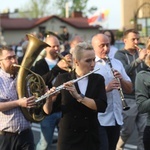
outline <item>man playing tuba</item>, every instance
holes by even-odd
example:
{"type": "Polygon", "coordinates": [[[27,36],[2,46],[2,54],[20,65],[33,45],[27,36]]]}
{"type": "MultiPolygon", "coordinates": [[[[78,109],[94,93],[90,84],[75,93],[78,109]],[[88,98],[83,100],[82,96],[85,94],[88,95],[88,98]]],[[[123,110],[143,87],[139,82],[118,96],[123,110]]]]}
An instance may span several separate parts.
{"type": "MultiPolygon", "coordinates": [[[[33,134],[31,130],[31,125],[30,121],[26,120],[20,108],[24,108],[29,109],[36,107],[35,98],[34,96],[28,97],[18,98],[18,95],[16,89],[16,83],[17,71],[15,67],[13,67],[14,64],[18,64],[17,58],[15,53],[12,48],[6,46],[0,48],[0,121],[1,119],[0,128],[0,149],[3,150],[9,150],[14,149],[12,150],[20,149],[33,150],[34,148],[34,143],[33,134]]],[[[51,99],[47,98],[45,103],[43,106],[43,111],[47,114],[50,109],[51,109],[52,103],[51,99]]]]}

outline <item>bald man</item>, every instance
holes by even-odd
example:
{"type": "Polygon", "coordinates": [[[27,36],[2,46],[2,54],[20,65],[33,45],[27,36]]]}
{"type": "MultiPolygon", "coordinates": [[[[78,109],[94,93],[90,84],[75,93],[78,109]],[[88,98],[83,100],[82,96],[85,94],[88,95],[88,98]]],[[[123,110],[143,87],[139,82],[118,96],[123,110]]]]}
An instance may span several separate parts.
{"type": "MultiPolygon", "coordinates": [[[[66,70],[67,64],[63,61],[58,58],[57,52],[60,52],[60,44],[58,38],[55,36],[51,35],[47,37],[46,36],[45,42],[50,46],[45,48],[46,56],[38,61],[36,63],[33,70],[37,73],[42,76],[46,84],[50,88],[52,87],[55,80],[58,74],[67,72],[66,70]]],[[[50,149],[52,143],[53,135],[55,127],[57,127],[61,116],[60,108],[59,108],[53,112],[50,116],[46,116],[44,120],[40,123],[41,127],[41,130],[40,139],[37,145],[36,150],[41,150],[50,149]]]]}
{"type": "Polygon", "coordinates": [[[132,91],[132,84],[130,79],[127,75],[121,62],[118,60],[114,58],[108,58],[108,56],[110,49],[110,44],[109,40],[107,36],[103,34],[96,34],[92,39],[92,45],[94,49],[96,56],[96,62],[95,69],[100,68],[100,69],[97,73],[98,73],[104,76],[105,80],[105,87],[107,94],[107,99],[108,105],[106,109],[105,113],[98,113],[98,117],[100,124],[100,139],[101,141],[100,150],[114,150],[116,149],[116,145],[120,134],[120,127],[123,123],[122,110],[122,105],[120,93],[118,89],[118,86],[122,88],[124,92],[129,93],[132,91]],[[116,79],[118,78],[119,80],[116,79]]]}

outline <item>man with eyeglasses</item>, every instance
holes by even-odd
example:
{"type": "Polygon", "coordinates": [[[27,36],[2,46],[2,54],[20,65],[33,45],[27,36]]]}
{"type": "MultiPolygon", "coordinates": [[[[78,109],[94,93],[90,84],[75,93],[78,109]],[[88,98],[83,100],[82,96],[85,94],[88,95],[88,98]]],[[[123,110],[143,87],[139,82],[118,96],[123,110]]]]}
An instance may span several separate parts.
{"type": "MultiPolygon", "coordinates": [[[[5,46],[0,48],[0,150],[34,150],[34,141],[33,134],[31,130],[31,125],[29,121],[25,119],[25,118],[20,108],[21,107],[29,108],[36,107],[36,105],[34,96],[27,98],[26,97],[18,99],[18,97],[16,89],[16,78],[17,72],[16,68],[13,67],[13,64],[17,64],[18,62],[15,53],[12,48],[5,46]]],[[[45,104],[43,107],[44,112],[48,114],[48,110],[50,103],[52,106],[52,102],[50,98],[48,99],[47,99],[45,104]]]]}
{"type": "Polygon", "coordinates": [[[125,45],[123,50],[119,50],[115,55],[115,58],[121,61],[129,77],[130,77],[133,84],[133,90],[131,94],[124,93],[124,96],[128,105],[129,107],[130,105],[130,110],[126,111],[123,111],[124,123],[121,130],[119,139],[116,150],[123,150],[126,143],[128,139],[131,135],[134,130],[135,126],[137,127],[138,137],[138,146],[137,150],[144,150],[143,143],[142,138],[143,140],[143,134],[146,123],[146,114],[140,114],[138,111],[138,110],[135,98],[135,92],[134,88],[135,80],[137,73],[142,70],[146,69],[146,64],[145,66],[144,61],[146,54],[146,50],[137,49],[137,47],[139,43],[140,38],[139,34],[136,30],[132,29],[129,29],[124,32],[123,39],[125,45]]]}
{"type": "Polygon", "coordinates": [[[114,150],[116,149],[116,145],[119,138],[120,132],[120,127],[123,123],[122,112],[123,107],[120,95],[118,88],[121,87],[126,93],[130,93],[132,90],[132,84],[124,69],[124,68],[120,61],[114,58],[113,57],[108,59],[108,55],[110,51],[110,41],[106,35],[102,34],[96,34],[92,39],[92,45],[94,49],[96,56],[95,62],[96,61],[95,69],[100,68],[100,70],[96,72],[104,76],[105,82],[105,86],[107,97],[107,107],[105,113],[98,113],[98,118],[100,125],[99,133],[100,139],[100,149],[98,150],[114,150]],[[111,62],[112,66],[111,68],[110,64],[111,62]],[[117,80],[119,78],[120,82],[117,80]]]}

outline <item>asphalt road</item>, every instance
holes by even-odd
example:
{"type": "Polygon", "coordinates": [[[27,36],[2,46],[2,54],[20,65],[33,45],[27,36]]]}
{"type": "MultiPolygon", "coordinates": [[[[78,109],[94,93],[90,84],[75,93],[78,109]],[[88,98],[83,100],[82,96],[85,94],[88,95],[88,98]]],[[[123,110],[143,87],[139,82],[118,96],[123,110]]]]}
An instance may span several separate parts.
{"type": "MultiPolygon", "coordinates": [[[[136,150],[137,148],[137,135],[136,128],[133,133],[129,139],[126,145],[125,144],[125,149],[123,150],[136,150]]],[[[38,142],[40,137],[40,125],[38,124],[33,123],[32,126],[33,134],[34,132],[35,146],[38,142]]],[[[52,144],[51,149],[52,150],[56,150],[56,145],[58,144],[54,143],[56,144],[52,144]]],[[[54,139],[57,139],[58,134],[57,130],[55,130],[54,137],[54,139]]]]}

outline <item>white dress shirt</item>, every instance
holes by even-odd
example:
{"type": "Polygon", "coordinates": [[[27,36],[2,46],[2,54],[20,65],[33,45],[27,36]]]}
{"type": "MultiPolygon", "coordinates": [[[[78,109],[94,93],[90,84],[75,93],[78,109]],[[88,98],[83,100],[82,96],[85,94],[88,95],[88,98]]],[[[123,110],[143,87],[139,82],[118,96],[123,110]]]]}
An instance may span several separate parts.
{"type": "MultiPolygon", "coordinates": [[[[116,122],[118,125],[122,125],[123,123],[122,110],[122,103],[119,91],[116,89],[113,90],[107,93],[107,105],[108,103],[105,113],[98,113],[98,117],[99,121],[102,126],[112,126],[116,125],[116,122]]],[[[96,73],[98,73],[102,75],[105,79],[105,85],[107,86],[109,82],[113,80],[114,77],[112,72],[108,63],[101,59],[96,56],[96,62],[95,69],[100,68],[96,73]]],[[[120,72],[124,80],[131,81],[127,74],[126,73],[124,68],[121,62],[118,60],[114,58],[110,58],[113,68],[114,69],[120,72]]]]}

